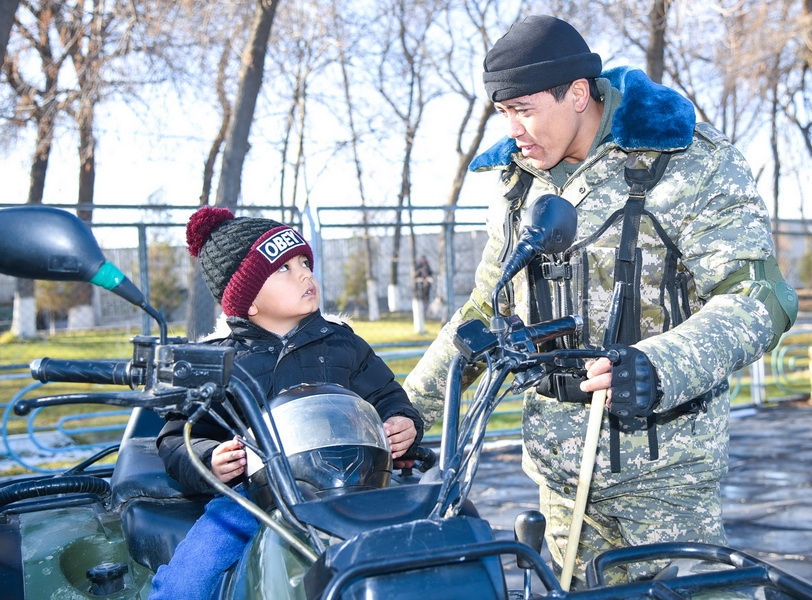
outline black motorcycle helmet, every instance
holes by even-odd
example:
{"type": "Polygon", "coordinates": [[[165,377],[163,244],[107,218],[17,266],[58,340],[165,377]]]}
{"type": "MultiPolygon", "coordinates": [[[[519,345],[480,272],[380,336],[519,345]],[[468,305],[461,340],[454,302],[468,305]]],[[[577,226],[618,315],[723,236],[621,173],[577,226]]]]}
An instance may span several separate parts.
{"type": "MultiPolygon", "coordinates": [[[[336,384],[302,384],[283,391],[269,402],[270,412],[279,435],[283,450],[290,464],[293,475],[305,497],[336,495],[356,491],[387,487],[391,478],[392,460],[387,437],[380,417],[372,405],[356,394],[336,384]]],[[[249,492],[255,502],[267,510],[273,506],[272,497],[267,487],[267,474],[258,456],[247,448],[249,492]]]]}

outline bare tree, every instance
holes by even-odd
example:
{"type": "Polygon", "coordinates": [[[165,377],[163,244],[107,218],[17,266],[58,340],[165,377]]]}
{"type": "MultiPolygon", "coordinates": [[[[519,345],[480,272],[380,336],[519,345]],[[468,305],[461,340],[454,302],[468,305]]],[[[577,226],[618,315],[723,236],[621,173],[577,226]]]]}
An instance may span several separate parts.
{"type": "MultiPolygon", "coordinates": [[[[220,112],[220,122],[218,130],[209,147],[203,167],[202,187],[199,202],[200,206],[210,204],[213,184],[216,173],[216,164],[226,140],[233,117],[233,106],[230,91],[232,77],[231,66],[235,54],[233,48],[237,43],[240,32],[251,22],[251,17],[235,7],[214,2],[209,4],[203,20],[204,26],[193,31],[189,39],[192,46],[199,49],[203,65],[200,69],[201,78],[196,82],[203,92],[207,86],[206,74],[208,70],[205,65],[211,44],[221,45],[215,71],[215,80],[210,84],[215,90],[216,102],[220,112]]],[[[211,332],[213,328],[216,309],[214,300],[203,279],[199,264],[193,260],[187,277],[188,285],[187,317],[186,322],[188,336],[193,340],[211,332]]],[[[192,12],[196,12],[196,7],[192,7],[192,12]]]]}
{"type": "MultiPolygon", "coordinates": [[[[404,208],[409,215],[409,227],[414,227],[411,215],[412,157],[415,141],[427,104],[439,95],[439,90],[429,82],[429,31],[443,6],[442,1],[428,0],[417,2],[408,2],[404,0],[392,0],[381,5],[384,29],[379,36],[383,43],[379,54],[378,75],[378,91],[401,125],[404,145],[401,161],[400,182],[397,197],[393,242],[388,295],[390,312],[397,311],[399,302],[397,296],[398,277],[404,208]]],[[[412,272],[416,263],[416,251],[412,242],[411,254],[412,272]]]]}
{"type": "MultiPolygon", "coordinates": [[[[29,178],[28,204],[41,204],[43,199],[45,179],[53,145],[56,122],[65,105],[65,94],[58,84],[60,71],[68,54],[53,46],[50,35],[56,15],[61,8],[61,3],[46,0],[38,6],[26,5],[32,16],[29,27],[19,26],[19,35],[25,42],[6,56],[3,68],[8,83],[17,97],[16,115],[12,122],[22,126],[29,122],[34,123],[36,128],[35,147],[32,156],[29,178]],[[30,49],[38,59],[42,83],[29,82],[28,78],[33,76],[24,74],[22,63],[28,55],[25,49],[30,49]]],[[[12,330],[17,337],[28,338],[36,337],[36,313],[35,286],[32,280],[18,279],[14,299],[12,330]]]]}
{"type": "Polygon", "coordinates": [[[655,82],[662,83],[665,69],[665,53],[668,10],[672,4],[672,0],[654,0],[649,15],[649,38],[646,51],[646,70],[650,78],[655,82]]]}
{"type": "MultiPolygon", "coordinates": [[[[309,190],[307,178],[308,157],[307,144],[309,113],[313,101],[318,102],[328,85],[321,85],[322,76],[326,68],[336,62],[336,42],[332,29],[336,27],[331,18],[332,0],[314,0],[285,6],[280,12],[274,32],[273,49],[273,58],[275,102],[288,104],[281,129],[279,192],[279,207],[289,207],[290,211],[283,211],[283,217],[292,221],[308,201],[309,190]]],[[[317,132],[321,145],[322,136],[317,132]]]]}
{"type": "Polygon", "coordinates": [[[61,3],[47,0],[36,6],[26,5],[32,17],[29,27],[19,26],[19,35],[24,41],[8,55],[3,67],[7,81],[17,98],[15,115],[10,124],[21,127],[32,122],[36,127],[37,132],[29,179],[28,204],[42,204],[46,173],[54,138],[54,130],[57,119],[66,106],[67,91],[59,88],[59,74],[69,55],[62,49],[54,47],[50,35],[57,14],[61,8],[61,3]],[[22,64],[30,59],[30,50],[39,62],[39,72],[26,73],[22,64]]]}
{"type": "MultiPolygon", "coordinates": [[[[246,156],[250,149],[249,137],[257,102],[264,76],[265,59],[278,0],[256,0],[248,39],[242,55],[236,94],[233,104],[229,104],[225,92],[225,75],[227,63],[227,47],[220,56],[217,86],[219,101],[223,116],[223,123],[227,123],[224,135],[224,148],[215,204],[234,209],[240,201],[242,171],[246,156]]],[[[215,317],[214,304],[204,285],[198,264],[195,263],[189,277],[189,309],[187,313],[187,335],[193,340],[212,331],[215,317]]],[[[217,140],[224,131],[222,127],[210,149],[207,165],[204,169],[204,194],[207,200],[210,183],[208,170],[218,153],[222,142],[217,140]]]]}
{"type": "MultiPolygon", "coordinates": [[[[459,111],[460,117],[454,140],[454,149],[457,160],[446,202],[449,207],[456,206],[460,199],[470,163],[479,151],[487,130],[487,126],[495,112],[493,104],[486,98],[480,98],[475,83],[482,75],[482,58],[493,45],[495,37],[501,36],[513,22],[518,20],[527,7],[524,1],[518,2],[513,13],[509,13],[495,0],[463,0],[450,4],[441,25],[447,44],[445,51],[434,56],[436,70],[450,91],[462,101],[465,110],[459,111]]],[[[455,210],[447,210],[444,217],[443,235],[440,245],[440,262],[441,278],[445,283],[438,295],[443,303],[443,320],[447,320],[455,308],[454,304],[453,255],[450,251],[456,217],[455,210]]]]}
{"type": "MultiPolygon", "coordinates": [[[[104,38],[114,17],[112,12],[106,13],[102,2],[92,2],[89,11],[83,0],[79,0],[75,5],[65,7],[56,16],[56,30],[72,62],[77,79],[78,91],[73,95],[74,105],[70,111],[77,124],[79,143],[79,166],[77,207],[77,217],[88,223],[92,222],[96,170],[94,121],[96,108],[100,98],[102,64],[104,60],[104,38]]],[[[92,305],[92,285],[86,284],[76,286],[74,304],[69,310],[68,327],[85,326],[95,320],[92,305]]]]}
{"type": "MultiPolygon", "coordinates": [[[[357,40],[349,33],[352,29],[345,15],[345,8],[334,0],[332,10],[332,17],[334,21],[337,41],[338,63],[340,68],[343,97],[347,112],[348,127],[350,135],[349,143],[361,207],[365,208],[369,205],[364,184],[364,171],[361,158],[360,149],[362,138],[356,123],[356,114],[358,110],[352,91],[352,81],[350,75],[350,69],[352,58],[352,51],[357,45],[357,40]]],[[[369,212],[365,210],[361,214],[363,247],[365,252],[364,261],[364,269],[368,315],[369,321],[378,321],[380,316],[373,244],[369,229],[370,221],[369,212]]]]}
{"type": "MultiPolygon", "coordinates": [[[[493,111],[479,91],[483,55],[511,24],[532,10],[562,16],[577,27],[609,64],[642,64],[654,79],[675,87],[695,103],[698,118],[713,123],[744,149],[758,137],[763,149],[756,167],[776,213],[792,177],[801,178],[812,154],[812,103],[808,89],[812,0],[744,0],[734,3],[695,3],[684,0],[653,0],[643,3],[626,0],[551,0],[542,4],[532,0],[387,0],[377,3],[354,3],[343,0],[307,0],[277,8],[278,0],[177,2],[173,0],[110,3],[106,13],[95,0],[26,0],[20,4],[5,64],[5,107],[13,92],[17,109],[5,127],[25,121],[32,134],[37,126],[37,158],[31,162],[29,201],[42,201],[50,146],[55,136],[75,137],[82,149],[80,202],[89,209],[97,156],[103,149],[93,106],[116,99],[160,116],[138,86],[147,81],[161,91],[174,88],[181,100],[215,107],[211,138],[200,146],[203,183],[199,202],[236,207],[241,201],[241,181],[250,145],[266,144],[276,150],[262,156],[272,193],[285,210],[298,211],[307,206],[323,175],[346,166],[356,182],[340,192],[363,209],[386,205],[397,211],[392,228],[395,245],[387,275],[391,290],[397,289],[406,255],[401,238],[416,226],[413,193],[426,179],[419,166],[430,152],[432,162],[450,161],[439,187],[446,210],[446,230],[454,233],[454,207],[465,194],[468,164],[488,137],[493,111]],[[31,77],[32,51],[43,35],[33,24],[50,10],[66,23],[61,35],[50,23],[51,56],[40,60],[51,70],[61,68],[71,89],[51,88],[44,70],[31,77]],[[445,131],[428,136],[426,125],[442,93],[445,131]],[[82,22],[71,14],[81,8],[82,22]]],[[[365,272],[368,282],[375,280],[373,243],[367,238],[365,272]]],[[[453,284],[447,276],[437,288],[453,302],[453,284]]],[[[375,225],[371,211],[363,210],[363,225],[375,225]]],[[[213,309],[200,308],[208,294],[191,303],[213,317],[213,309]]],[[[210,326],[192,327],[189,336],[210,331],[210,326]]],[[[454,265],[440,260],[440,268],[452,274],[454,265]]],[[[368,289],[371,304],[379,294],[368,289]]]]}
{"type": "Polygon", "coordinates": [[[243,54],[237,93],[234,103],[234,108],[226,136],[226,140],[216,199],[216,205],[234,207],[239,203],[241,185],[242,168],[250,146],[248,140],[257,100],[262,84],[266,52],[275,13],[280,0],[256,0],[253,21],[250,28],[250,35],[247,46],[243,54]]]}
{"type": "Polygon", "coordinates": [[[209,204],[217,157],[225,140],[232,113],[232,106],[226,90],[227,74],[227,68],[232,48],[232,39],[228,39],[223,48],[218,63],[216,83],[215,82],[216,93],[222,116],[220,126],[211,146],[204,164],[202,190],[200,198],[200,206],[209,204]]]}
{"type": "Polygon", "coordinates": [[[725,68],[737,76],[731,87],[737,92],[726,97],[736,97],[735,121],[739,124],[731,139],[738,141],[743,132],[752,140],[754,131],[766,133],[769,153],[761,159],[766,162],[759,171],[759,175],[766,170],[771,174],[770,185],[775,228],[777,226],[785,169],[796,162],[792,133],[785,125],[794,124],[801,133],[811,157],[812,151],[809,135],[810,121],[807,116],[811,98],[806,83],[808,47],[805,43],[805,28],[809,22],[807,2],[799,4],[791,0],[770,1],[756,0],[742,3],[723,13],[721,20],[728,34],[724,48],[725,68]],[[751,127],[742,130],[740,116],[746,109],[751,115],[751,127]]]}
{"type": "Polygon", "coordinates": [[[87,223],[92,222],[92,208],[95,177],[95,153],[94,120],[96,107],[100,97],[102,63],[105,58],[103,54],[104,35],[112,18],[112,13],[105,14],[103,6],[98,2],[91,3],[89,10],[83,1],[79,0],[75,5],[64,6],[64,10],[57,14],[56,27],[61,42],[65,48],[72,62],[77,79],[78,90],[74,95],[74,105],[71,112],[77,124],[79,139],[79,167],[78,216],[87,223]]]}
{"type": "MultiPolygon", "coordinates": [[[[41,203],[44,195],[45,179],[57,124],[61,115],[72,117],[75,128],[65,119],[65,134],[78,136],[78,182],[77,215],[86,222],[92,222],[96,171],[96,112],[99,104],[118,92],[130,93],[146,80],[136,81],[143,72],[129,68],[135,61],[115,67],[130,54],[158,56],[150,44],[154,22],[161,22],[169,3],[158,1],[135,4],[125,1],[106,2],[89,0],[26,2],[18,17],[18,24],[4,64],[6,79],[20,100],[17,120],[24,119],[36,125],[36,148],[32,162],[28,203],[41,203]],[[41,72],[31,73],[31,57],[37,57],[41,72]],[[135,42],[131,33],[142,22],[144,26],[139,39],[135,42]],[[70,87],[57,87],[57,80],[70,82],[70,87]],[[59,79],[69,65],[73,69],[59,79]]],[[[69,322],[92,319],[94,313],[90,308],[91,286],[80,286],[73,296],[69,322]]]]}
{"type": "MultiPolygon", "coordinates": [[[[762,84],[758,87],[765,91],[770,101],[770,148],[773,168],[772,180],[774,227],[779,227],[778,220],[782,193],[783,170],[793,167],[798,133],[807,151],[806,158],[812,158],[812,118],[809,110],[812,105],[812,91],[809,86],[810,62],[812,48],[810,32],[812,28],[812,3],[806,0],[798,7],[795,2],[784,1],[763,6],[762,14],[772,14],[773,18],[768,20],[774,25],[767,30],[770,42],[763,51],[769,53],[761,64],[766,67],[757,74],[762,84]],[[790,134],[782,130],[782,123],[789,123],[793,130],[790,134]]],[[[800,213],[804,215],[802,195],[800,201],[800,213]]],[[[781,250],[777,244],[777,253],[781,250]]]]}
{"type": "Polygon", "coordinates": [[[810,52],[810,2],[790,0],[744,0],[734,3],[714,3],[702,7],[680,0],[654,0],[645,15],[636,2],[604,3],[605,12],[618,24],[622,18],[623,38],[644,52],[647,68],[653,79],[666,77],[693,102],[700,120],[708,121],[720,129],[742,150],[755,149],[754,142],[765,151],[757,152],[757,179],[768,173],[774,226],[777,226],[783,186],[793,178],[787,176],[787,166],[798,161],[788,124],[794,123],[808,151],[812,153],[812,140],[808,116],[811,103],[806,84],[810,52]]]}

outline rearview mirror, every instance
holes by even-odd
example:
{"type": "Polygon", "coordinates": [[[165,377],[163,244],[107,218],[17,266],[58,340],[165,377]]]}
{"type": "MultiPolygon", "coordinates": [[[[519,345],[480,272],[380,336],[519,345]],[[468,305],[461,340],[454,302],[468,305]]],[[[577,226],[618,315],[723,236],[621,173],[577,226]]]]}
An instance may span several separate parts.
{"type": "Polygon", "coordinates": [[[158,321],[164,338],[166,326],[163,318],[147,302],[140,290],[114,265],[107,261],[89,227],[76,216],[64,210],[42,205],[27,205],[23,206],[0,209],[0,273],[20,278],[62,281],[84,281],[105,288],[144,310],[158,321]]]}
{"type": "Polygon", "coordinates": [[[21,206],[0,210],[0,272],[15,277],[30,279],[73,281],[90,281],[106,261],[89,227],[71,213],[51,207],[41,206],[21,206]]]}
{"type": "Polygon", "coordinates": [[[522,218],[520,236],[511,254],[505,261],[500,278],[493,292],[493,304],[496,311],[498,293],[521,269],[528,266],[533,259],[540,254],[562,252],[571,246],[575,237],[577,226],[577,212],[569,201],[552,194],[544,194],[531,202],[522,218]]]}

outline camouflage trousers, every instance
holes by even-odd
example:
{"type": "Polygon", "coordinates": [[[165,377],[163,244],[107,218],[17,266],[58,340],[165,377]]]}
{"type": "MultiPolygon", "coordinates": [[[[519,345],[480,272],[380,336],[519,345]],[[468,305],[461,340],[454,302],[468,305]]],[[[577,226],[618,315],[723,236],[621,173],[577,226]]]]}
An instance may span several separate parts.
{"type": "MultiPolygon", "coordinates": [[[[585,589],[585,565],[594,557],[610,549],[662,542],[699,542],[722,545],[727,543],[722,523],[721,493],[719,484],[710,486],[651,489],[640,490],[636,493],[588,503],[582,529],[571,589],[585,589]],[[696,506],[704,506],[703,517],[697,518],[696,506]]],[[[559,577],[562,570],[575,502],[575,492],[570,496],[563,496],[544,486],[540,486],[540,510],[547,520],[545,539],[552,557],[554,570],[559,577]]],[[[606,583],[612,585],[650,578],[665,567],[667,562],[657,563],[637,563],[615,568],[606,574],[606,583]]]]}

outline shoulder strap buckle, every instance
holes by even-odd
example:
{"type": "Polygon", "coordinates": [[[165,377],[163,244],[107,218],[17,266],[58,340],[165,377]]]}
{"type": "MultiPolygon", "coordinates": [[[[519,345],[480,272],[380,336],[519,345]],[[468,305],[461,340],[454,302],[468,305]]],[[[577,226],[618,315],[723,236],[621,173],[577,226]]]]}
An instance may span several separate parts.
{"type": "Polygon", "coordinates": [[[656,185],[662,177],[670,159],[671,153],[656,151],[640,151],[630,153],[627,158],[625,168],[625,179],[630,188],[630,195],[642,196],[656,185]]]}

